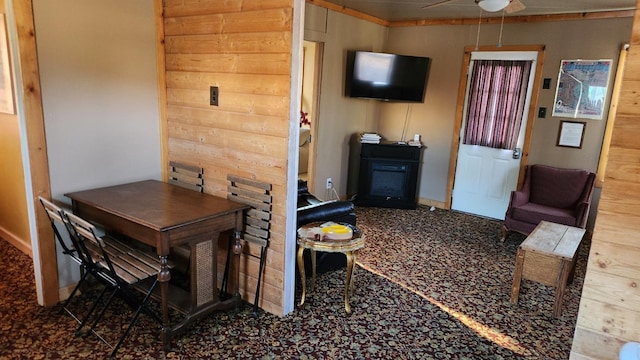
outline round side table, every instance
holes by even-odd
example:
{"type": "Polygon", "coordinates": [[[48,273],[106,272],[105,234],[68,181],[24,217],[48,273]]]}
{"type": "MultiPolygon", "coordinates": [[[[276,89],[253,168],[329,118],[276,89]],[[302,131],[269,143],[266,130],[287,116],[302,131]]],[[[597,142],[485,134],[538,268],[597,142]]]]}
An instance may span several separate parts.
{"type": "Polygon", "coordinates": [[[350,227],[353,231],[351,238],[347,239],[331,239],[330,235],[318,234],[316,230],[328,224],[334,224],[336,223],[318,222],[308,224],[304,225],[298,229],[297,236],[297,242],[299,246],[297,253],[297,261],[302,283],[302,292],[300,306],[304,304],[306,295],[306,280],[303,254],[305,249],[310,249],[312,265],[312,275],[311,290],[314,287],[316,274],[316,251],[331,252],[339,252],[345,254],[347,262],[345,290],[345,309],[348,314],[352,313],[349,303],[349,292],[353,290],[353,274],[358,250],[364,247],[365,241],[364,234],[358,229],[353,226],[346,224],[339,224],[350,227]]]}

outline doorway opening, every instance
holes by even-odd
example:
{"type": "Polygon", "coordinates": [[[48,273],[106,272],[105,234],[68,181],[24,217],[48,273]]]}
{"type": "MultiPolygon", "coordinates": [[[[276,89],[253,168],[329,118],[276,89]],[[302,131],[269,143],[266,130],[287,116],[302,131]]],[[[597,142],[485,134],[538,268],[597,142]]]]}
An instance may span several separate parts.
{"type": "Polygon", "coordinates": [[[317,149],[317,140],[319,116],[319,105],[321,71],[322,67],[323,43],[304,40],[303,45],[303,69],[300,122],[300,138],[298,156],[298,163],[299,167],[298,178],[307,181],[308,188],[311,192],[315,192],[315,169],[317,149]]]}

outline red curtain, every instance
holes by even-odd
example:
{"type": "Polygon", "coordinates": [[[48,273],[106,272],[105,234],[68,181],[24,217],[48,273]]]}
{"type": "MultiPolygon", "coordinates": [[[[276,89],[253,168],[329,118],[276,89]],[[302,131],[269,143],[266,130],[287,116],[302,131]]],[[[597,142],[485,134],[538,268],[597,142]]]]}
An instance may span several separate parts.
{"type": "Polygon", "coordinates": [[[515,149],[523,115],[528,81],[533,61],[507,60],[475,60],[473,64],[469,94],[464,138],[462,143],[470,145],[478,145],[503,149],[515,149]]]}

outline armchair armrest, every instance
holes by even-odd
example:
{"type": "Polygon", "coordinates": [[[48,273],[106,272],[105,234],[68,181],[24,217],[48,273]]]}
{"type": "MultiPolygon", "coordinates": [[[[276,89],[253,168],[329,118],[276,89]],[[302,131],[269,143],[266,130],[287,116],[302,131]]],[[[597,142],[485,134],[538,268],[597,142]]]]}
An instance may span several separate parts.
{"type": "Polygon", "coordinates": [[[523,205],[529,202],[529,192],[527,191],[517,190],[519,191],[512,191],[510,202],[510,207],[523,205]]]}
{"type": "Polygon", "coordinates": [[[590,202],[581,202],[576,205],[575,211],[576,223],[575,227],[586,228],[586,225],[588,218],[590,206],[590,202]]]}

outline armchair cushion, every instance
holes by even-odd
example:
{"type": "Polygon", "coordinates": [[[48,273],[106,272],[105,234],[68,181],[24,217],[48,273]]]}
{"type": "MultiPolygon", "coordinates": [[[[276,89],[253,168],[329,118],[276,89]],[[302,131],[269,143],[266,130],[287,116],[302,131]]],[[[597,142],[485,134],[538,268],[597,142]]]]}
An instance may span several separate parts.
{"type": "Polygon", "coordinates": [[[530,168],[530,202],[554,208],[567,209],[573,209],[579,201],[584,201],[589,179],[591,173],[587,171],[555,168],[550,166],[537,165],[530,168]]]}
{"type": "Polygon", "coordinates": [[[588,216],[595,178],[595,174],[584,170],[559,168],[543,165],[530,165],[525,168],[525,177],[523,185],[520,190],[512,192],[511,199],[504,219],[502,238],[503,242],[509,231],[515,231],[527,235],[543,220],[576,227],[585,228],[588,216]]]}

